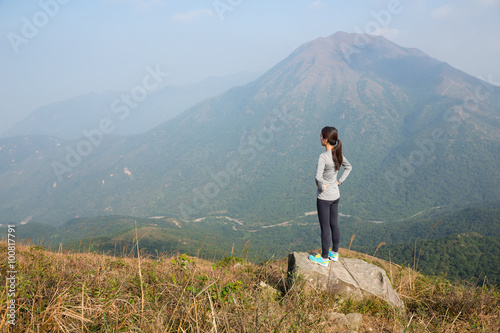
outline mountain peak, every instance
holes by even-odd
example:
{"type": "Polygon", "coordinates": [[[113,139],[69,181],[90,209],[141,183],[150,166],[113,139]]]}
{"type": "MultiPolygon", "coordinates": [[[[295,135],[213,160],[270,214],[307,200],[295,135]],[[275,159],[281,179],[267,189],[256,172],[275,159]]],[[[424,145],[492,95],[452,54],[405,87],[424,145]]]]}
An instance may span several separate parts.
{"type": "Polygon", "coordinates": [[[371,63],[374,61],[382,59],[399,59],[408,57],[413,58],[426,58],[431,62],[436,64],[441,62],[430,57],[418,49],[402,47],[390,41],[384,37],[366,34],[350,33],[339,31],[327,37],[321,37],[306,43],[300,46],[287,58],[275,67],[279,68],[286,63],[308,63],[312,66],[334,66],[338,68],[345,68],[354,63],[371,63]]]}
{"type": "Polygon", "coordinates": [[[381,87],[380,79],[390,82],[394,80],[406,84],[412,84],[412,78],[419,75],[411,75],[408,79],[408,73],[423,64],[426,70],[430,70],[440,62],[415,49],[404,48],[386,39],[385,37],[339,31],[327,37],[321,37],[301,45],[285,59],[270,70],[258,81],[264,83],[256,99],[267,98],[273,95],[279,98],[286,90],[290,97],[308,94],[312,91],[332,100],[349,99],[348,104],[356,105],[360,103],[358,82],[362,80],[369,85],[368,89],[380,91],[381,87]]]}
{"type": "Polygon", "coordinates": [[[363,53],[363,51],[375,51],[381,54],[385,57],[392,58],[397,58],[407,56],[427,56],[426,54],[415,48],[405,48],[398,45],[381,36],[356,33],[350,33],[339,31],[323,39],[331,44],[333,48],[335,48],[344,54],[348,61],[350,56],[363,53]]]}

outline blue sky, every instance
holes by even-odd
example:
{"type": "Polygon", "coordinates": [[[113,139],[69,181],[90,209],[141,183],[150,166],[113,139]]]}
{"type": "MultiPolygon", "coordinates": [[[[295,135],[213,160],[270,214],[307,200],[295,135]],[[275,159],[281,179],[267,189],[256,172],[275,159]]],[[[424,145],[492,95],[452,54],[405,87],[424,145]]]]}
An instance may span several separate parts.
{"type": "Polygon", "coordinates": [[[179,1],[157,0],[48,0],[32,1],[0,0],[0,133],[41,106],[91,92],[99,93],[109,90],[129,90],[140,82],[146,73],[145,67],[158,67],[170,74],[164,83],[180,84],[198,81],[209,76],[218,76],[247,71],[263,73],[304,43],[319,37],[326,37],[338,31],[355,32],[367,32],[381,35],[405,47],[414,47],[465,72],[496,84],[500,83],[500,0],[386,0],[382,1],[330,0],[265,1],[261,0],[205,0],[179,1]]]}

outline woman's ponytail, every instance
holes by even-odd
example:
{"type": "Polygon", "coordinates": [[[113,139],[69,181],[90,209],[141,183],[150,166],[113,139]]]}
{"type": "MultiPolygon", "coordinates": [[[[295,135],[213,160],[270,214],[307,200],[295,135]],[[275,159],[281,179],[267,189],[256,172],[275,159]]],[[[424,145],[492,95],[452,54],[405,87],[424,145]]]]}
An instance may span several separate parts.
{"type": "Polygon", "coordinates": [[[336,171],[337,170],[339,170],[343,162],[342,145],[341,140],[336,140],[336,144],[332,150],[332,158],[334,162],[336,171]]]}

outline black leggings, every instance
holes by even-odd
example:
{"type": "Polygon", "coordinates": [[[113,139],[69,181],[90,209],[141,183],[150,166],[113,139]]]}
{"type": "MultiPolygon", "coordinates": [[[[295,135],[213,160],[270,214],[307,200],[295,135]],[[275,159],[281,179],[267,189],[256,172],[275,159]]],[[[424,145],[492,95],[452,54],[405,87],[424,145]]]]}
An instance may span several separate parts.
{"type": "Polygon", "coordinates": [[[333,201],[329,201],[325,200],[317,199],[317,208],[321,231],[322,255],[323,258],[328,258],[328,254],[330,245],[333,238],[333,244],[332,248],[333,252],[338,252],[339,245],[340,239],[340,231],[338,225],[338,204],[340,199],[333,201]]]}

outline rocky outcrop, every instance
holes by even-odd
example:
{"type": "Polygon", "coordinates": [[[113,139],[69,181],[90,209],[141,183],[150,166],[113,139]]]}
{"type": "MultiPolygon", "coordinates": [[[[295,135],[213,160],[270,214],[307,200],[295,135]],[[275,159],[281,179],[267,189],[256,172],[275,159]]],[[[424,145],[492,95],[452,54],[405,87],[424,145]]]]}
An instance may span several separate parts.
{"type": "Polygon", "coordinates": [[[361,328],[362,322],[362,315],[358,313],[350,313],[346,315],[341,313],[332,312],[326,314],[325,318],[326,320],[320,324],[322,331],[329,332],[357,332],[361,328]]]}
{"type": "Polygon", "coordinates": [[[359,259],[341,257],[338,262],[330,261],[328,267],[321,266],[313,262],[308,259],[309,253],[303,252],[294,252],[289,254],[288,265],[288,272],[298,274],[304,276],[309,286],[314,288],[318,288],[331,291],[341,299],[350,299],[360,301],[372,297],[377,297],[398,308],[404,309],[404,305],[396,291],[394,290],[390,281],[385,271],[379,267],[359,259]]]}

